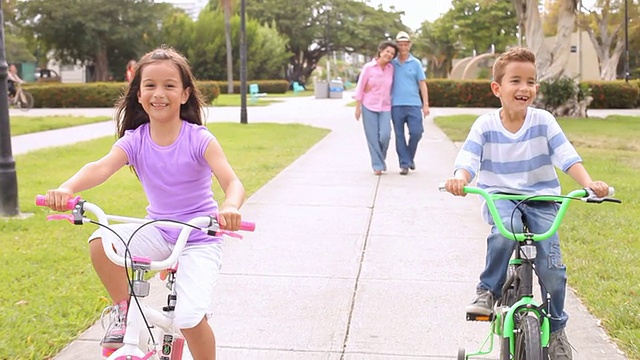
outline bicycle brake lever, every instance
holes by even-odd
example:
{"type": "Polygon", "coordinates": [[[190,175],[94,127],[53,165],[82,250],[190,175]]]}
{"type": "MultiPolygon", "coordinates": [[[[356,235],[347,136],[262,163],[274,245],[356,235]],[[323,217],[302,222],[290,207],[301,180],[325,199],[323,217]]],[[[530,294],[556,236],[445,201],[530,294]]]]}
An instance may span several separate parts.
{"type": "Polygon", "coordinates": [[[242,235],[232,231],[218,229],[216,232],[217,235],[226,235],[234,238],[241,239],[244,237],[242,235]]]}
{"type": "Polygon", "coordinates": [[[49,215],[45,218],[49,221],[58,220],[66,220],[70,222],[72,224],[74,224],[74,216],[70,214],[51,214],[53,215],[49,215]]]}

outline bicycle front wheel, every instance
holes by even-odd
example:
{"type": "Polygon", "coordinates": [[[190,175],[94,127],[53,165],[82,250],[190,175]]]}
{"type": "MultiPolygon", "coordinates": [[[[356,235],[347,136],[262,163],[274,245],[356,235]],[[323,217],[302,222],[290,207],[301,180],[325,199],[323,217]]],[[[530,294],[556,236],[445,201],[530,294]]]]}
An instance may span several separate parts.
{"type": "Polygon", "coordinates": [[[33,96],[29,93],[25,91],[22,91],[17,100],[17,105],[21,110],[26,111],[32,108],[34,104],[34,100],[33,96]]]}
{"type": "Polygon", "coordinates": [[[519,320],[518,329],[515,339],[515,353],[514,360],[543,360],[543,352],[541,343],[540,326],[539,318],[533,315],[526,314],[519,320]]]}

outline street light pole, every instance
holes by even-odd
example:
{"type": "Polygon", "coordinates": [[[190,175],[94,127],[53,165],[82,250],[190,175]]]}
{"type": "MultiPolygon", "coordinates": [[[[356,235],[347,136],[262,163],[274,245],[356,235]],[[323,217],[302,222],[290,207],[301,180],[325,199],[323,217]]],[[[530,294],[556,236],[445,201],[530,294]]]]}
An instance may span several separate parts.
{"type": "Polygon", "coordinates": [[[247,115],[247,62],[246,31],[246,11],[245,0],[241,0],[240,19],[240,50],[239,48],[240,56],[240,79],[241,107],[240,120],[241,124],[248,124],[247,115]]]}
{"type": "Polygon", "coordinates": [[[8,98],[7,74],[8,66],[5,55],[4,22],[2,8],[2,3],[5,1],[0,1],[0,216],[15,216],[19,214],[17,195],[17,178],[15,168],[15,162],[12,156],[11,136],[9,123],[8,98]]]}
{"type": "Polygon", "coordinates": [[[625,82],[629,83],[628,82],[630,77],[629,60],[629,56],[628,33],[628,0],[625,0],[625,13],[624,17],[625,25],[624,23],[625,37],[625,55],[624,70],[625,82]]]}

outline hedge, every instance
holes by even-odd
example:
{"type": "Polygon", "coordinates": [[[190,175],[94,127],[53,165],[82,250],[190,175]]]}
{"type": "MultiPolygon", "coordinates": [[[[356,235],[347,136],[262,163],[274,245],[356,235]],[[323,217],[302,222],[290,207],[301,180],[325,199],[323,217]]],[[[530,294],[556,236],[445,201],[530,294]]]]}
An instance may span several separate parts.
{"type": "MultiPolygon", "coordinates": [[[[27,84],[26,88],[31,92],[35,100],[35,107],[49,107],[53,108],[76,107],[112,107],[126,88],[126,83],[109,82],[104,83],[69,84],[63,83],[45,83],[27,84]]],[[[429,102],[432,107],[499,107],[500,103],[498,98],[491,92],[489,80],[481,80],[461,81],[441,79],[428,79],[427,84],[429,91],[429,102]]],[[[585,81],[581,83],[591,89],[591,94],[594,99],[590,107],[595,109],[614,108],[631,108],[640,107],[640,80],[633,80],[628,83],[621,81],[585,81]]],[[[205,102],[209,103],[221,93],[227,93],[227,86],[225,81],[198,81],[197,84],[203,95],[205,102]]],[[[261,80],[247,82],[248,87],[252,84],[258,84],[260,93],[285,93],[289,88],[289,83],[285,80],[261,80]]],[[[234,93],[240,93],[240,83],[234,80],[234,93]]]]}
{"type": "MultiPolygon", "coordinates": [[[[73,83],[43,83],[27,84],[24,88],[34,96],[34,107],[39,108],[79,108],[102,107],[113,107],[115,103],[126,90],[127,83],[117,82],[73,83]]],[[[209,103],[214,99],[218,97],[220,92],[217,82],[213,81],[198,81],[197,85],[203,96],[204,103],[209,103]]]]}

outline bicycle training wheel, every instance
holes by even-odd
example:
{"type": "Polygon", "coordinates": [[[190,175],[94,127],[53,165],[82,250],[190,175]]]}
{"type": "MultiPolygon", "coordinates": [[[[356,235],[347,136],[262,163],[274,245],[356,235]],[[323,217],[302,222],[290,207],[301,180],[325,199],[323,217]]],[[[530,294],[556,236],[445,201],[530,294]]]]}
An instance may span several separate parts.
{"type": "Polygon", "coordinates": [[[518,331],[515,338],[515,352],[514,360],[543,360],[543,355],[540,332],[540,324],[539,319],[535,316],[527,314],[523,315],[518,324],[518,331]]]}
{"type": "Polygon", "coordinates": [[[22,91],[17,100],[17,105],[21,110],[26,111],[32,108],[34,104],[34,100],[33,96],[29,93],[25,91],[22,91]]]}

